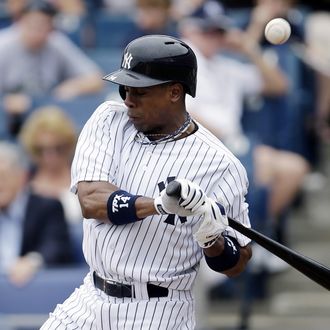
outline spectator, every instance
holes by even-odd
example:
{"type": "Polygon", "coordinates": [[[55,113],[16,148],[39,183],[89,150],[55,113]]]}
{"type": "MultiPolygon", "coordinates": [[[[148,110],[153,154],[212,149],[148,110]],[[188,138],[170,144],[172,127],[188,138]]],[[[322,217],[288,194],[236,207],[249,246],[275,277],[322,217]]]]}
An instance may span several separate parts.
{"type": "Polygon", "coordinates": [[[36,272],[43,266],[57,266],[66,264],[72,261],[70,246],[70,240],[62,206],[58,200],[42,197],[34,193],[29,189],[28,182],[28,162],[27,162],[18,146],[7,142],[0,142],[0,179],[1,183],[0,190],[0,268],[1,272],[8,274],[9,280],[14,284],[18,286],[22,286],[31,280],[36,272]]]}
{"type": "Polygon", "coordinates": [[[150,34],[164,34],[174,36],[178,35],[177,34],[175,21],[171,18],[171,0],[136,0],[136,28],[135,35],[132,36],[132,39],[145,35],[150,34]]]}
{"type": "Polygon", "coordinates": [[[83,45],[84,31],[84,20],[86,16],[87,12],[87,3],[83,0],[69,0],[71,1],[63,0],[51,0],[50,2],[55,6],[58,12],[55,19],[55,24],[56,28],[67,35],[73,42],[79,46],[83,45]]]}
{"type": "Polygon", "coordinates": [[[85,11],[86,5],[84,0],[72,0],[68,1],[64,0],[49,0],[57,9],[61,14],[65,14],[77,16],[81,16],[85,14],[85,11]]]}
{"type": "Polygon", "coordinates": [[[300,44],[299,53],[306,65],[313,69],[317,78],[317,82],[315,112],[315,124],[316,133],[322,142],[330,143],[330,59],[329,51],[330,47],[330,39],[329,35],[330,23],[330,13],[325,11],[319,11],[312,13],[307,17],[305,26],[306,34],[305,44],[300,44]]]}
{"type": "MultiPolygon", "coordinates": [[[[183,21],[180,28],[182,35],[193,48],[197,56],[199,65],[198,80],[198,93],[196,99],[188,98],[189,111],[217,136],[223,140],[237,155],[245,153],[247,145],[256,143],[257,141],[247,142],[247,138],[242,130],[241,124],[244,96],[251,94],[260,94],[276,96],[283,95],[287,88],[287,82],[285,77],[278,67],[272,65],[265,61],[257,44],[241,31],[231,29],[229,20],[215,1],[207,1],[195,14],[183,21]],[[218,53],[227,50],[239,52],[248,58],[252,63],[245,63],[218,53]],[[224,89],[227,93],[221,93],[224,89]],[[218,14],[215,12],[218,7],[218,14]]],[[[254,180],[249,181],[262,185],[271,186],[271,197],[269,207],[272,218],[276,219],[281,213],[293,200],[308,169],[308,165],[305,160],[295,154],[274,149],[265,145],[258,145],[253,151],[254,165],[254,180]]]]}
{"type": "Polygon", "coordinates": [[[135,0],[103,0],[103,7],[107,9],[108,11],[112,13],[123,14],[127,14],[132,12],[135,8],[135,0]]]}
{"type": "Polygon", "coordinates": [[[103,86],[100,69],[62,33],[53,31],[53,21],[56,11],[52,5],[44,1],[33,1],[26,6],[18,22],[0,40],[0,46],[2,50],[0,56],[0,71],[3,73],[0,80],[0,93],[3,97],[3,106],[8,113],[24,113],[31,105],[31,98],[48,95],[61,100],[68,100],[86,94],[99,92],[103,86]]]}
{"type": "MultiPolygon", "coordinates": [[[[278,61],[280,67],[287,72],[290,83],[290,92],[283,99],[282,113],[278,122],[281,132],[273,141],[275,145],[279,148],[292,151],[300,154],[309,162],[313,171],[318,166],[320,161],[319,128],[324,127],[320,130],[326,133],[325,117],[318,116],[319,110],[314,110],[320,107],[314,103],[323,104],[324,97],[319,98],[320,93],[326,86],[322,77],[317,72],[313,72],[308,63],[301,61],[299,48],[305,49],[307,40],[306,32],[308,13],[308,9],[295,0],[281,0],[277,1],[263,0],[255,0],[255,5],[251,12],[249,23],[246,28],[249,36],[257,42],[261,44],[267,55],[278,61]],[[264,37],[264,29],[269,20],[276,17],[283,17],[290,23],[291,29],[291,33],[290,37],[286,43],[282,45],[272,45],[267,42],[264,37]],[[320,87],[316,86],[319,82],[320,87]]],[[[314,175],[311,174],[306,181],[310,182],[314,175]]],[[[321,63],[323,56],[315,62],[321,63]]],[[[327,44],[325,41],[323,49],[326,49],[327,44]]]]}
{"type": "Polygon", "coordinates": [[[34,111],[23,125],[20,135],[20,140],[31,160],[34,168],[31,180],[31,186],[34,192],[44,196],[58,199],[62,202],[67,220],[71,223],[78,223],[82,218],[79,202],[76,196],[69,191],[70,185],[70,168],[77,137],[77,133],[72,122],[62,109],[54,106],[45,106],[34,111]]]}
{"type": "Polygon", "coordinates": [[[23,10],[27,3],[27,0],[5,0],[3,4],[2,3],[1,8],[3,12],[1,16],[1,28],[7,27],[18,20],[23,10]]]}
{"type": "Polygon", "coordinates": [[[264,44],[266,42],[264,36],[264,29],[266,25],[270,20],[274,18],[281,17],[287,20],[290,24],[291,28],[291,32],[290,41],[302,41],[304,38],[303,28],[304,24],[304,18],[302,12],[298,10],[296,6],[297,2],[296,0],[279,0],[275,1],[269,0],[255,0],[255,5],[252,9],[250,18],[249,23],[246,30],[250,37],[259,42],[264,44]]]}
{"type": "Polygon", "coordinates": [[[172,0],[171,10],[172,16],[176,21],[179,21],[180,19],[189,15],[198,7],[199,7],[204,0],[172,0]]]}

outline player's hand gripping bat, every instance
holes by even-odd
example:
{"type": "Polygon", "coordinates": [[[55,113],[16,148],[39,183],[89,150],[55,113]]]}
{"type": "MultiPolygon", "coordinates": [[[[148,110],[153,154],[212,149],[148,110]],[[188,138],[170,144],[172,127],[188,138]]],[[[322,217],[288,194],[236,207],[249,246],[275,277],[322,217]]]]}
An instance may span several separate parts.
{"type": "MultiPolygon", "coordinates": [[[[247,227],[235,220],[228,217],[229,226],[241,233],[283,260],[312,280],[330,291],[330,269],[323,265],[287,247],[264,235],[253,229],[247,227]]],[[[166,193],[170,196],[181,198],[181,185],[176,181],[170,182],[166,188],[166,193]]]]}

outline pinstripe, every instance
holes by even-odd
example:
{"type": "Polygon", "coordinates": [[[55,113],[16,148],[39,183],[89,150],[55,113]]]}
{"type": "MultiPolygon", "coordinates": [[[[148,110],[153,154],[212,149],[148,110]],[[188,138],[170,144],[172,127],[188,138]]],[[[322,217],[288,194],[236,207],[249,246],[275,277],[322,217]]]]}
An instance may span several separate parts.
{"type": "MultiPolygon", "coordinates": [[[[183,226],[182,230],[176,240],[175,244],[174,244],[171,256],[169,259],[169,264],[170,266],[172,259],[173,261],[175,251],[178,251],[180,256],[181,256],[181,252],[183,243],[183,241],[182,237],[186,235],[183,234],[184,229],[186,231],[189,229],[185,226],[183,226]],[[181,244],[181,246],[179,248],[178,246],[180,242],[181,244]]],[[[175,269],[173,270],[172,274],[175,274],[177,269],[177,266],[179,265],[175,265],[175,269]]],[[[179,258],[180,260],[180,257],[179,258]]]]}
{"type": "MultiPolygon", "coordinates": [[[[122,248],[118,258],[116,262],[115,272],[118,273],[118,268],[120,264],[123,254],[125,250],[125,246],[129,237],[130,237],[130,234],[133,228],[133,226],[131,225],[126,227],[130,227],[129,228],[128,232],[126,232],[127,236],[126,236],[124,244],[122,244],[122,248]]],[[[124,267],[124,273],[125,273],[124,278],[127,282],[127,274],[125,272],[125,265],[124,267]]],[[[140,226],[141,226],[141,223],[137,224],[140,226]]]]}
{"type": "MultiPolygon", "coordinates": [[[[154,259],[154,263],[155,261],[155,260],[160,264],[156,273],[155,272],[155,277],[158,278],[158,274],[162,265],[163,265],[164,260],[167,255],[167,252],[171,242],[171,239],[174,233],[175,229],[176,228],[172,228],[171,233],[166,245],[166,249],[164,249],[163,254],[161,258],[162,259],[159,259],[160,255],[157,255],[157,259],[154,259]]],[[[173,227],[175,227],[174,225],[173,227]]],[[[173,253],[173,250],[172,251],[173,253]]]]}
{"type": "Polygon", "coordinates": [[[123,329],[126,329],[126,323],[128,319],[128,317],[129,313],[128,315],[129,308],[133,305],[126,305],[126,314],[124,318],[124,325],[123,329]]]}
{"type": "MultiPolygon", "coordinates": [[[[95,245],[94,250],[94,260],[97,260],[98,258],[98,247],[99,246],[95,245]]],[[[98,241],[101,234],[101,231],[99,231],[96,237],[97,242],[98,241]]],[[[104,224],[100,224],[100,227],[104,227],[104,224]]],[[[104,267],[103,264],[101,264],[102,268],[104,267]]],[[[98,227],[98,226],[99,225],[95,226],[98,227]]]]}
{"type": "MultiPolygon", "coordinates": [[[[110,233],[114,231],[118,228],[115,226],[111,226],[105,233],[101,248],[101,253],[103,253],[109,249],[110,239],[107,238],[112,234],[110,233]]],[[[103,266],[103,274],[107,273],[106,272],[105,268],[103,266]]]]}
{"type": "MultiPolygon", "coordinates": [[[[118,231],[120,231],[122,233],[127,228],[124,228],[129,226],[123,226],[120,228],[119,226],[118,231]]],[[[118,237],[117,237],[115,245],[117,245],[122,235],[119,235],[117,234],[118,237]]],[[[115,253],[112,253],[111,258],[109,261],[110,264],[112,264],[112,260],[115,256],[115,253]]],[[[107,253],[111,253],[113,251],[109,250],[108,249],[107,253]]],[[[115,263],[117,268],[118,264],[118,263],[115,263]]],[[[115,232],[115,230],[113,233],[114,236],[115,232]]]]}
{"type": "Polygon", "coordinates": [[[61,326],[60,322],[57,327],[56,326],[55,330],[59,328],[61,326]]]}
{"type": "MultiPolygon", "coordinates": [[[[124,178],[123,176],[122,179],[120,182],[120,186],[128,186],[128,182],[129,178],[133,178],[135,177],[132,173],[133,167],[131,167],[128,171],[128,175],[126,177],[126,181],[125,183],[123,182],[124,178]]],[[[143,156],[146,151],[144,148],[143,152],[139,153],[136,153],[135,161],[132,163],[136,165],[136,169],[137,171],[138,166],[140,163],[143,156]],[[138,158],[141,158],[137,162],[138,156],[141,156],[138,158]]],[[[127,164],[130,159],[128,157],[125,164],[127,167],[127,164]]],[[[143,148],[140,144],[139,147],[138,145],[139,149],[141,149],[143,148]]],[[[136,175],[136,171],[135,172],[136,175]]]]}
{"type": "MultiPolygon", "coordinates": [[[[84,156],[85,162],[84,160],[82,161],[86,163],[85,168],[85,173],[84,177],[86,180],[87,176],[87,172],[89,168],[95,168],[90,166],[91,158],[92,153],[96,150],[96,144],[97,140],[95,139],[93,139],[93,135],[96,135],[97,129],[98,125],[99,127],[99,122],[100,122],[102,118],[99,118],[99,119],[94,127],[92,125],[92,128],[88,136],[88,141],[92,140],[93,141],[94,141],[92,145],[90,146],[90,150],[88,154],[86,148],[86,155],[84,156]]],[[[103,119],[106,120],[107,118],[103,119]]],[[[101,138],[102,140],[102,137],[101,138]]]]}
{"type": "MultiPolygon", "coordinates": [[[[225,177],[223,180],[226,184],[228,188],[228,190],[227,188],[228,192],[230,192],[232,196],[236,196],[235,195],[233,191],[232,187],[229,183],[225,177]]],[[[232,214],[233,216],[234,212],[233,205],[230,205],[230,214],[232,214]]],[[[229,196],[228,199],[229,200],[230,200],[229,196]]]]}
{"type": "MultiPolygon", "coordinates": [[[[195,174],[192,175],[192,179],[193,181],[196,177],[197,173],[201,170],[201,165],[202,167],[203,162],[201,162],[197,165],[199,166],[195,169],[194,170],[195,174]]],[[[186,176],[188,176],[188,173],[192,172],[192,168],[193,164],[192,162],[190,166],[186,171],[186,176]]],[[[206,151],[205,149],[205,154],[204,154],[203,158],[204,160],[206,156],[209,149],[208,147],[206,151]]]]}
{"type": "MultiPolygon", "coordinates": [[[[84,220],[84,235],[83,248],[86,259],[92,270],[109,279],[126,282],[150,282],[170,288],[171,296],[167,298],[143,300],[107,298],[92,289],[93,285],[89,280],[78,290],[76,299],[70,300],[63,307],[68,316],[67,322],[73,321],[84,330],[97,328],[118,330],[135,329],[193,329],[194,303],[191,290],[199,267],[199,262],[203,255],[202,251],[192,236],[201,216],[187,217],[187,222],[176,216],[173,222],[166,216],[154,215],[136,223],[119,226],[101,223],[92,219],[84,220]],[[172,291],[177,293],[174,297],[172,291]]],[[[159,187],[164,187],[170,178],[180,177],[189,179],[200,185],[208,195],[222,202],[228,214],[245,224],[250,225],[244,198],[247,188],[246,172],[234,155],[213,135],[198,123],[198,130],[187,138],[167,143],[151,145],[143,145],[135,141],[136,130],[129,122],[124,108],[116,103],[105,102],[94,113],[86,124],[78,140],[75,157],[72,166],[72,188],[73,192],[78,182],[84,180],[98,181],[107,180],[134,194],[155,197],[159,194],[159,187]]],[[[236,237],[241,245],[246,245],[248,240],[233,230],[227,229],[228,234],[236,237]]],[[[65,325],[65,316],[58,307],[54,312],[65,325]]]]}
{"type": "MultiPolygon", "coordinates": [[[[227,173],[229,163],[224,159],[231,157],[228,151],[208,132],[202,129],[200,133],[192,137],[193,141],[189,143],[188,139],[155,146],[142,146],[127,138],[126,148],[130,150],[130,157],[123,158],[125,170],[118,173],[118,183],[123,189],[144,195],[155,195],[156,182],[161,182],[161,178],[173,171],[179,176],[193,179],[205,189],[214,189],[214,183],[227,173]],[[152,176],[144,176],[142,166],[150,167],[151,161],[164,164],[158,171],[154,171],[152,176]],[[201,160],[195,166],[193,161],[186,165],[182,156],[191,154],[195,150],[194,157],[201,160]],[[162,157],[165,147],[167,151],[166,158],[162,157]],[[216,170],[209,171],[211,167],[216,170]]],[[[167,275],[164,269],[168,269],[170,273],[174,275],[177,268],[178,260],[183,261],[188,268],[192,269],[202,255],[196,253],[196,248],[194,242],[190,241],[192,230],[185,227],[178,233],[176,228],[169,227],[164,231],[162,222],[155,225],[156,216],[151,218],[147,223],[141,222],[134,225],[123,226],[120,231],[112,231],[111,236],[106,228],[108,234],[102,236],[100,250],[107,255],[106,259],[114,273],[120,273],[124,280],[129,281],[138,274],[138,279],[142,281],[142,275],[147,267],[154,270],[149,276],[150,280],[162,282],[167,275]],[[167,243],[160,245],[155,249],[152,248],[156,237],[163,236],[162,232],[166,234],[167,243]],[[188,249],[185,249],[185,255],[177,251],[180,240],[188,240],[188,249]],[[113,241],[115,250],[109,248],[109,244],[104,244],[105,239],[113,241]],[[143,257],[139,258],[139,253],[143,253],[143,257]],[[148,236],[153,238],[147,241],[148,236]],[[149,254],[153,255],[151,260],[149,254]],[[136,271],[140,265],[139,272],[136,271]]],[[[194,271],[191,275],[187,273],[185,283],[181,277],[173,287],[187,288],[193,281],[194,271]]],[[[108,269],[102,269],[103,275],[111,276],[108,269]]],[[[126,149],[121,149],[121,158],[126,149]]],[[[120,112],[121,122],[124,116],[120,112]]],[[[231,198],[227,198],[229,206],[231,198]]],[[[118,125],[126,128],[125,124],[118,125]]],[[[197,223],[198,217],[192,224],[197,223]]],[[[95,254],[100,253],[95,249],[95,254]]]]}
{"type": "MultiPolygon", "coordinates": [[[[212,159],[209,160],[209,164],[206,163],[206,158],[205,156],[205,160],[204,164],[205,162],[207,167],[207,169],[204,174],[201,178],[200,182],[201,181],[202,182],[205,177],[208,172],[209,174],[209,170],[211,166],[212,165],[213,165],[214,160],[216,156],[216,152],[213,152],[212,159]]],[[[222,161],[221,159],[221,161],[220,164],[222,161]]],[[[201,165],[202,166],[205,164],[201,165]]],[[[210,151],[209,149],[208,151],[210,151]]]]}
{"type": "MultiPolygon", "coordinates": [[[[89,313],[87,314],[88,309],[86,307],[86,311],[84,312],[82,312],[82,309],[80,310],[82,319],[83,319],[83,323],[81,327],[82,328],[84,328],[85,325],[87,320],[92,314],[92,310],[90,309],[89,308],[89,313]],[[85,316],[88,315],[87,317],[85,316]]],[[[80,303],[80,308],[85,305],[84,302],[81,305],[80,303]]],[[[90,301],[90,297],[86,297],[88,301],[89,299],[90,301]]],[[[95,316],[94,319],[95,321],[95,316]]]]}
{"type": "Polygon", "coordinates": [[[105,327],[104,325],[103,314],[103,309],[104,305],[103,302],[101,306],[100,321],[102,329],[106,328],[105,327]]]}
{"type": "MultiPolygon", "coordinates": [[[[181,315],[181,311],[183,307],[183,306],[182,302],[180,308],[176,311],[176,315],[177,314],[175,319],[174,326],[177,324],[179,316],[181,315]]],[[[176,329],[181,329],[179,328],[180,324],[178,324],[178,328],[176,329]]]]}
{"type": "MultiPolygon", "coordinates": [[[[102,145],[106,139],[107,139],[107,146],[110,144],[111,140],[111,138],[108,139],[107,138],[105,133],[104,133],[106,125],[106,121],[104,119],[103,124],[101,131],[103,132],[101,137],[100,138],[100,144],[102,145]]],[[[100,148],[97,149],[97,153],[95,157],[96,159],[100,159],[101,165],[102,163],[101,168],[103,168],[103,166],[105,159],[105,155],[103,155],[103,159],[100,157],[102,157],[101,150],[100,148]]],[[[94,176],[96,168],[94,167],[93,169],[92,176],[94,176]]],[[[86,169],[87,170],[89,166],[87,164],[86,169]]],[[[89,159],[88,164],[90,160],[91,159],[89,159]]],[[[93,150],[95,150],[94,147],[93,150]]],[[[101,179],[101,177],[98,178],[101,179]]]]}
{"type": "Polygon", "coordinates": [[[135,309],[133,320],[132,330],[133,329],[134,329],[135,322],[137,314],[138,307],[142,305],[143,304],[140,304],[136,306],[135,309]]]}
{"type": "Polygon", "coordinates": [[[41,329],[47,330],[48,329],[57,329],[60,324],[59,322],[59,325],[55,328],[53,328],[54,323],[57,322],[58,322],[55,318],[53,319],[49,319],[48,322],[50,324],[44,324],[41,329]]]}
{"type": "MultiPolygon", "coordinates": [[[[153,243],[156,237],[156,235],[154,235],[153,234],[152,239],[147,249],[143,260],[142,265],[139,276],[139,280],[141,283],[142,279],[142,273],[147,259],[147,255],[148,256],[150,252],[152,247],[152,243],[153,243]]],[[[157,226],[156,228],[156,232],[160,226],[161,222],[159,221],[157,226]]],[[[152,219],[154,218],[153,216],[150,222],[151,224],[151,221],[155,221],[152,219]]]]}
{"type": "MultiPolygon", "coordinates": [[[[137,243],[138,235],[136,235],[132,245],[133,245],[133,247],[130,252],[131,252],[134,248],[134,245],[140,243],[139,246],[135,247],[139,250],[141,249],[143,242],[146,238],[148,234],[149,229],[151,225],[151,222],[149,222],[148,227],[145,232],[141,241],[142,242],[138,242],[137,243]]],[[[137,260],[136,258],[133,264],[132,269],[131,278],[134,278],[133,273],[136,266],[137,260]]],[[[126,269],[131,253],[129,253],[125,263],[125,267],[126,269]]],[[[141,230],[142,224],[139,227],[139,231],[141,230]]],[[[150,249],[150,244],[149,246],[147,251],[151,250],[150,249]]]]}
{"type": "MultiPolygon", "coordinates": [[[[83,316],[87,313],[88,309],[87,303],[86,306],[84,303],[89,301],[89,297],[83,296],[79,296],[77,300],[72,302],[74,305],[70,306],[72,305],[68,304],[67,310],[70,317],[79,320],[79,314],[83,316]],[[81,307],[83,306],[84,308],[81,307]]],[[[88,319],[86,318],[84,321],[85,321],[88,319]]]]}
{"type": "Polygon", "coordinates": [[[140,330],[141,330],[145,329],[143,328],[144,326],[144,322],[146,319],[147,312],[149,305],[150,304],[146,304],[145,308],[144,308],[140,314],[140,318],[141,322],[140,330]]]}
{"type": "Polygon", "coordinates": [[[155,301],[154,305],[153,303],[154,307],[153,311],[150,321],[151,319],[150,324],[150,329],[152,329],[151,327],[153,323],[154,317],[155,319],[156,310],[158,305],[158,301],[155,301]]]}
{"type": "Polygon", "coordinates": [[[165,329],[169,329],[169,323],[172,318],[173,311],[175,310],[176,313],[176,309],[175,309],[177,302],[175,302],[173,306],[170,310],[170,314],[167,319],[167,323],[166,324],[165,329]]]}
{"type": "MultiPolygon", "coordinates": [[[[164,317],[165,312],[167,304],[168,304],[168,301],[166,301],[164,306],[163,307],[162,311],[157,313],[158,316],[160,316],[159,323],[159,324],[158,328],[160,329],[164,328],[162,326],[162,321],[164,317]]],[[[170,320],[169,317],[168,320],[170,320]]],[[[166,329],[165,327],[164,329],[166,329]]]]}
{"type": "MultiPolygon", "coordinates": [[[[116,315],[117,324],[116,328],[119,329],[120,315],[120,306],[122,305],[118,304],[117,307],[117,312],[116,310],[117,317],[116,315]]],[[[111,308],[113,308],[112,306],[111,308]]]]}
{"type": "MultiPolygon", "coordinates": [[[[69,314],[73,317],[75,317],[75,313],[81,311],[81,305],[83,302],[83,297],[77,297],[79,298],[75,300],[77,301],[72,301],[71,304],[67,304],[67,310],[68,314],[69,314]]],[[[86,309],[87,311],[87,307],[86,305],[86,309]]]]}
{"type": "MultiPolygon", "coordinates": [[[[81,300],[81,301],[78,306],[80,309],[79,308],[77,312],[80,312],[80,314],[81,315],[77,316],[76,323],[78,324],[80,323],[79,320],[82,320],[83,322],[82,328],[84,328],[84,324],[85,324],[88,317],[86,319],[86,314],[89,309],[89,315],[90,317],[93,313],[91,306],[96,299],[93,297],[91,298],[86,292],[82,295],[81,300]],[[83,312],[82,307],[83,306],[85,306],[85,312],[83,312]]],[[[74,316],[74,312],[73,314],[71,310],[71,315],[74,316]]],[[[94,313],[94,322],[96,317],[94,313]]]]}
{"type": "MultiPolygon", "coordinates": [[[[76,163],[72,165],[74,168],[75,170],[71,172],[73,173],[78,173],[79,170],[82,163],[82,160],[84,155],[81,151],[80,153],[76,151],[75,155],[76,161],[76,163]]],[[[77,146],[80,144],[81,146],[86,145],[86,143],[88,140],[88,136],[84,128],[79,136],[77,146]]],[[[97,116],[96,114],[101,111],[100,110],[102,106],[102,105],[98,107],[98,108],[94,113],[89,120],[90,125],[92,126],[96,126],[94,122],[98,120],[97,116]]],[[[84,127],[88,126],[86,125],[86,123],[84,127]]],[[[78,149],[78,148],[79,147],[75,148],[78,149]]]]}

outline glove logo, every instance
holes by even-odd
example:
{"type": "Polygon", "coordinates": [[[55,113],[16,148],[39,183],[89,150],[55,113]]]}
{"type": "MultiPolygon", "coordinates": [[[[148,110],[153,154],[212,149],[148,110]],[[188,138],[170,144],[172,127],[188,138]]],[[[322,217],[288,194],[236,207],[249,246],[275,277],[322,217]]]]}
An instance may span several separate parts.
{"type": "Polygon", "coordinates": [[[231,249],[232,247],[233,253],[234,254],[236,254],[238,251],[235,245],[232,241],[227,235],[226,238],[228,245],[230,245],[231,249]]]}
{"type": "MultiPolygon", "coordinates": [[[[165,220],[164,223],[166,223],[170,225],[175,225],[175,219],[176,215],[174,214],[169,214],[165,220]]],[[[163,191],[164,190],[166,186],[164,181],[162,181],[158,183],[159,192],[163,191]]],[[[186,217],[179,216],[179,219],[182,225],[184,223],[188,220],[187,219],[186,217]]],[[[175,180],[175,177],[168,177],[166,181],[167,181],[167,184],[175,180]]],[[[162,210],[159,211],[162,213],[162,210]]]]}

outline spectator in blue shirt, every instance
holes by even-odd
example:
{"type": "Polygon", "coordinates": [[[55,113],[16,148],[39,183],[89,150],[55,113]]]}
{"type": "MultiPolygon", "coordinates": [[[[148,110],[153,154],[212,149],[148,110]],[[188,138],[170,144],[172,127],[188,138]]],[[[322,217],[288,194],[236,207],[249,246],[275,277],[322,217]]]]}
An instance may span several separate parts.
{"type": "Polygon", "coordinates": [[[54,18],[56,14],[55,7],[44,1],[33,1],[26,6],[18,22],[0,35],[0,45],[1,49],[0,60],[0,70],[2,74],[0,80],[0,93],[3,97],[3,106],[8,113],[22,113],[31,107],[31,99],[35,97],[44,97],[48,95],[63,100],[69,100],[82,95],[100,92],[103,88],[102,73],[96,64],[91,60],[63,34],[54,30],[54,18]]]}

